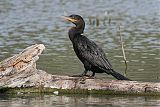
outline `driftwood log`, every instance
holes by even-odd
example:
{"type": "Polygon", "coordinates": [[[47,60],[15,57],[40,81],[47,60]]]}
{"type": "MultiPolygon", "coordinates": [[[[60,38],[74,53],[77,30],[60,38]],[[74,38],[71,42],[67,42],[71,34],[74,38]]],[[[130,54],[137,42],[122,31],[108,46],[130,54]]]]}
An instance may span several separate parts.
{"type": "Polygon", "coordinates": [[[0,88],[1,86],[0,92],[9,92],[8,90],[12,90],[11,93],[12,92],[16,92],[14,90],[21,90],[23,93],[25,89],[25,92],[35,92],[38,90],[41,90],[37,92],[65,92],[72,93],[70,92],[77,93],[102,93],[100,92],[107,94],[126,94],[155,95],[160,95],[160,83],[143,82],[133,81],[108,80],[102,79],[90,79],[86,77],[82,78],[78,77],[74,77],[55,75],[49,74],[45,71],[36,69],[36,62],[39,58],[39,56],[45,48],[46,47],[42,44],[37,44],[29,47],[25,49],[21,52],[18,54],[6,59],[1,62],[0,63],[0,88]]]}

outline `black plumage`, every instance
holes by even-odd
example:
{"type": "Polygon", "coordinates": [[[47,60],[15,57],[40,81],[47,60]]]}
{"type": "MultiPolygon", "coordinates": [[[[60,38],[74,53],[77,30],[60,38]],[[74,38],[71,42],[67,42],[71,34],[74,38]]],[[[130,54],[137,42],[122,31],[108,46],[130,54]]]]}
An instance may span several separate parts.
{"type": "Polygon", "coordinates": [[[83,32],[85,27],[85,23],[82,17],[78,15],[72,15],[63,17],[67,20],[75,24],[77,26],[70,28],[68,33],[69,37],[72,42],[74,50],[77,56],[84,65],[85,70],[81,76],[82,76],[86,75],[88,71],[92,71],[93,72],[92,76],[95,76],[95,73],[106,73],[115,77],[116,79],[121,80],[129,80],[128,78],[122,75],[117,72],[114,71],[103,50],[94,42],[90,40],[85,36],[84,37],[83,32]]]}

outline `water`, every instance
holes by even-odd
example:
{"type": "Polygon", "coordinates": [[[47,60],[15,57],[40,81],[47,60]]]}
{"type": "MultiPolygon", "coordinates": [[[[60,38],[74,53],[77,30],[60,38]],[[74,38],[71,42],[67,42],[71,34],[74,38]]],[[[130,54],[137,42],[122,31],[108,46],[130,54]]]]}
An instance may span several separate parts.
{"type": "Polygon", "coordinates": [[[4,95],[2,96],[4,97],[0,98],[1,102],[0,101],[1,107],[147,107],[160,106],[160,98],[158,97],[143,97],[127,96],[114,96],[106,95],[102,96],[96,95],[88,95],[90,96],[84,95],[65,95],[60,96],[52,95],[26,95],[10,96],[4,95]]]}
{"type": "MultiPolygon", "coordinates": [[[[125,51],[128,63],[127,77],[128,77],[134,80],[143,81],[160,82],[160,75],[159,71],[160,67],[160,20],[160,1],[158,0],[111,0],[90,0],[86,2],[86,0],[15,0],[0,0],[0,60],[2,60],[17,53],[18,53],[26,47],[36,43],[43,43],[46,47],[46,49],[40,57],[38,63],[38,68],[46,71],[53,74],[68,75],[79,74],[84,70],[82,65],[77,58],[74,53],[72,49],[71,43],[68,38],[67,34],[69,27],[73,25],[62,20],[61,16],[68,14],[69,15],[74,13],[79,14],[83,16],[86,23],[85,33],[84,33],[87,37],[91,39],[101,46],[106,53],[115,70],[123,74],[124,74],[125,66],[123,60],[119,38],[117,31],[118,31],[118,25],[121,24],[121,32],[125,46],[125,51]],[[111,20],[110,25],[108,22],[108,18],[112,19],[111,20]]],[[[101,105],[101,99],[112,99],[116,99],[109,103],[109,106],[119,106],[113,103],[122,99],[122,105],[126,106],[130,104],[138,104],[139,100],[142,99],[140,106],[143,106],[157,102],[157,103],[153,105],[159,105],[159,99],[144,97],[135,98],[110,96],[106,98],[106,96],[96,96],[97,102],[94,102],[95,105],[101,105]],[[133,101],[130,99],[134,99],[133,101]],[[144,99],[148,99],[147,101],[144,99]]],[[[63,97],[73,101],[74,104],[79,97],[69,96],[71,97],[63,96],[56,96],[62,98],[63,97]]],[[[107,75],[97,74],[96,77],[99,78],[113,79],[112,77],[107,75]]],[[[16,98],[12,98],[1,102],[4,106],[10,102],[14,102],[16,98]]],[[[39,97],[43,99],[49,98],[48,100],[52,99],[52,95],[39,97]]],[[[36,100],[37,96],[32,98],[35,99],[35,102],[30,102],[30,104],[37,106],[36,100]]],[[[82,95],[81,99],[88,99],[93,96],[83,97],[82,95]]],[[[57,100],[53,102],[58,105],[61,100],[57,100]]],[[[87,106],[87,102],[83,102],[83,106],[87,106]]],[[[27,101],[31,98],[25,97],[24,99],[27,101]]],[[[19,100],[24,100],[20,96],[19,100]]],[[[104,104],[106,104],[106,101],[104,100],[104,104]]],[[[22,102],[16,102],[19,104],[22,102]]]]}

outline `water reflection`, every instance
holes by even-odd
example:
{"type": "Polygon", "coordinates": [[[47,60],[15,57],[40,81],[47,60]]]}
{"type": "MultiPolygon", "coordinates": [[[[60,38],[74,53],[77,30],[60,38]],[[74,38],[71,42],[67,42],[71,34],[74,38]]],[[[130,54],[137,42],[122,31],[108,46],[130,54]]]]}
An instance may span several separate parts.
{"type": "Polygon", "coordinates": [[[160,98],[158,97],[142,97],[126,96],[122,96],[98,95],[65,95],[61,96],[51,95],[24,95],[12,96],[2,95],[4,96],[0,98],[0,103],[1,107],[40,107],[79,107],[118,107],[131,107],[129,106],[136,107],[144,107],[148,106],[151,107],[156,106],[160,106],[160,98]]]}

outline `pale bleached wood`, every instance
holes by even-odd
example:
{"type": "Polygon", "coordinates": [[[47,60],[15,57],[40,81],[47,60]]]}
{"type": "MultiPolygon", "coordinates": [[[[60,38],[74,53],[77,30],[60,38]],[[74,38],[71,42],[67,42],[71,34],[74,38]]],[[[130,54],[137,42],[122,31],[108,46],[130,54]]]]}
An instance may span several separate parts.
{"type": "Polygon", "coordinates": [[[36,62],[39,58],[39,56],[45,48],[43,44],[37,44],[29,47],[24,50],[18,54],[4,60],[5,61],[0,62],[0,87],[8,87],[12,88],[19,87],[24,87],[28,88],[29,87],[42,87],[46,88],[63,89],[76,89],[97,90],[104,90],[108,91],[109,90],[117,92],[118,91],[130,93],[152,93],[157,92],[155,93],[160,93],[160,83],[145,82],[131,81],[110,80],[102,79],[90,79],[86,77],[82,78],[78,77],[74,77],[55,75],[49,74],[46,72],[42,70],[37,70],[36,67],[36,62]]]}

